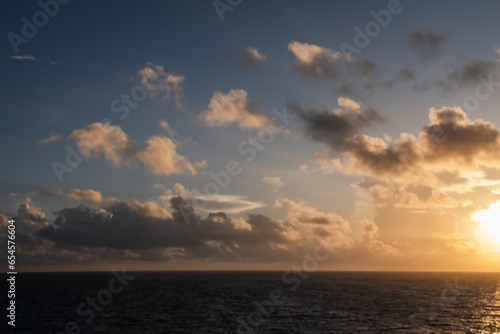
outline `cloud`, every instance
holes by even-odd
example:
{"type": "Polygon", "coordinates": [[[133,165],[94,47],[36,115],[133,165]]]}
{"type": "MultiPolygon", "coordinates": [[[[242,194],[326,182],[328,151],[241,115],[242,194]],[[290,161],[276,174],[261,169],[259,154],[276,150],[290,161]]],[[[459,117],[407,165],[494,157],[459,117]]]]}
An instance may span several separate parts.
{"type": "Polygon", "coordinates": [[[158,203],[154,201],[147,201],[142,203],[135,199],[131,199],[130,202],[137,207],[137,213],[147,218],[171,219],[173,219],[172,215],[167,209],[163,207],[158,203]]]}
{"type": "Polygon", "coordinates": [[[296,57],[296,70],[303,75],[319,79],[334,78],[339,75],[339,68],[342,60],[349,59],[340,52],[336,52],[329,49],[312,44],[302,43],[295,41],[293,41],[288,44],[288,48],[296,57]]]}
{"type": "Polygon", "coordinates": [[[174,196],[180,196],[184,198],[185,198],[192,195],[193,193],[185,188],[182,184],[178,183],[175,183],[172,189],[166,189],[165,192],[165,196],[168,196],[169,199],[174,196]]]}
{"type": "Polygon", "coordinates": [[[446,32],[436,32],[430,29],[421,29],[423,30],[418,30],[411,33],[409,39],[409,44],[412,50],[413,50],[421,57],[425,60],[429,60],[436,57],[441,51],[442,47],[448,36],[446,32]]]}
{"type": "MultiPolygon", "coordinates": [[[[312,256],[318,245],[333,255],[327,262],[332,263],[355,257],[365,258],[369,254],[380,254],[393,255],[398,254],[397,249],[378,240],[378,227],[373,224],[375,231],[367,234],[362,241],[355,241],[339,230],[348,231],[347,222],[335,215],[321,212],[300,202],[295,202],[285,199],[277,199],[277,206],[292,208],[286,220],[276,220],[261,214],[249,214],[247,218],[229,218],[225,212],[210,213],[203,217],[194,213],[194,209],[181,197],[172,197],[166,206],[152,200],[141,202],[131,198],[130,203],[120,202],[104,203],[99,209],[82,205],[72,208],[64,208],[56,212],[53,220],[49,221],[45,214],[28,199],[20,205],[16,214],[12,216],[16,221],[17,238],[23,241],[16,250],[19,259],[24,264],[70,264],[74,265],[83,264],[95,265],[99,263],[114,261],[186,261],[193,260],[243,262],[295,262],[307,255],[312,256]]],[[[6,229],[2,222],[11,216],[0,213],[0,229],[6,229]]]]}
{"type": "Polygon", "coordinates": [[[247,91],[240,89],[232,89],[226,94],[219,91],[215,92],[210,101],[207,109],[198,116],[198,119],[202,121],[205,125],[213,127],[216,126],[221,126],[225,127],[235,123],[242,129],[248,129],[266,127],[272,126],[272,123],[266,115],[252,102],[247,97],[247,91]]]}
{"type": "Polygon", "coordinates": [[[267,56],[256,49],[251,47],[248,47],[245,52],[241,55],[237,57],[236,62],[236,64],[242,68],[254,68],[258,66],[266,60],[267,56]]]}
{"type": "Polygon", "coordinates": [[[246,196],[230,195],[204,195],[191,193],[191,197],[186,198],[186,201],[196,209],[208,212],[217,212],[222,211],[228,213],[238,213],[266,206],[260,202],[248,201],[246,196]]]}
{"type": "Polygon", "coordinates": [[[324,143],[333,149],[338,149],[346,146],[349,138],[358,133],[361,128],[366,127],[374,123],[383,121],[383,119],[376,110],[368,106],[362,108],[357,102],[345,97],[339,97],[338,104],[344,108],[339,108],[331,110],[320,110],[312,109],[306,110],[294,103],[290,103],[287,107],[293,112],[299,115],[305,126],[305,135],[316,142],[324,143]]]}
{"type": "Polygon", "coordinates": [[[138,71],[138,82],[147,89],[149,98],[168,101],[172,97],[173,97],[178,107],[182,105],[182,95],[183,89],[182,85],[185,79],[186,78],[182,75],[164,72],[164,66],[151,63],[147,63],[147,66],[138,71]]]}
{"type": "Polygon", "coordinates": [[[98,191],[92,190],[93,189],[81,190],[77,188],[73,189],[68,193],[65,196],[70,199],[81,201],[89,203],[101,204],[104,202],[113,202],[118,200],[114,197],[111,197],[103,198],[102,194],[98,191]]]}
{"type": "Polygon", "coordinates": [[[361,242],[362,246],[358,248],[366,247],[369,252],[376,254],[394,255],[398,255],[401,253],[400,250],[379,240],[379,229],[378,225],[371,221],[366,221],[363,227],[363,238],[361,242]]]}
{"type": "MultiPolygon", "coordinates": [[[[358,60],[348,54],[344,54],[340,51],[336,51],[323,47],[317,45],[293,41],[288,44],[288,48],[296,57],[294,68],[298,73],[305,77],[316,79],[325,80],[340,78],[347,80],[353,75],[357,73],[364,77],[373,71],[376,67],[373,62],[365,60],[358,60]]],[[[351,91],[353,87],[350,82],[344,82],[342,85],[344,91],[351,91]]]]}
{"type": "Polygon", "coordinates": [[[464,64],[460,66],[457,66],[455,70],[449,74],[445,82],[440,84],[448,90],[456,89],[461,88],[465,86],[476,85],[481,82],[481,78],[485,81],[496,71],[498,71],[500,64],[498,59],[493,59],[489,60],[473,60],[464,64]],[[455,86],[451,85],[452,82],[455,86]]]}
{"type": "Polygon", "coordinates": [[[42,209],[34,204],[31,198],[27,197],[19,205],[15,215],[9,216],[0,212],[0,233],[4,233],[7,234],[7,220],[11,219],[15,219],[16,235],[16,256],[19,264],[25,259],[25,254],[34,251],[39,252],[43,244],[35,234],[41,229],[49,226],[49,221],[42,209]]]}
{"type": "Polygon", "coordinates": [[[118,125],[112,125],[105,123],[96,122],[88,125],[83,128],[74,130],[68,138],[74,140],[84,158],[88,159],[92,157],[97,158],[102,154],[106,160],[116,167],[119,167],[136,155],[139,149],[137,143],[128,139],[128,137],[118,125]]]}
{"type": "Polygon", "coordinates": [[[191,162],[184,156],[177,153],[177,146],[170,138],[159,136],[154,136],[147,140],[148,148],[138,151],[137,158],[144,167],[156,174],[170,175],[173,174],[181,174],[187,171],[192,175],[196,174],[198,169],[206,167],[206,161],[196,162],[191,162]]]}
{"type": "Polygon", "coordinates": [[[392,206],[397,208],[412,209],[438,209],[463,207],[471,204],[471,202],[465,200],[459,201],[439,189],[423,186],[413,187],[403,183],[372,181],[365,180],[365,181],[355,184],[365,190],[372,197],[375,207],[392,206]]]}
{"type": "Polygon", "coordinates": [[[280,187],[284,186],[284,184],[279,177],[263,177],[262,180],[262,182],[273,186],[276,187],[280,187]]]}
{"type": "Polygon", "coordinates": [[[33,61],[37,59],[34,56],[30,55],[13,55],[15,56],[10,56],[7,58],[18,60],[28,60],[33,61]]]}
{"type": "Polygon", "coordinates": [[[312,207],[307,205],[303,202],[297,202],[284,198],[279,197],[275,199],[274,208],[278,210],[284,210],[289,212],[289,218],[293,221],[305,224],[310,224],[323,225],[333,227],[341,227],[349,231],[349,223],[340,216],[335,214],[322,212],[312,207]]]}
{"type": "Polygon", "coordinates": [[[185,156],[181,155],[177,152],[177,146],[170,138],[163,136],[153,136],[147,140],[148,146],[143,149],[139,148],[136,142],[129,139],[123,130],[117,125],[110,126],[108,122],[104,124],[97,122],[80,129],[74,130],[68,138],[76,142],[78,148],[84,159],[97,158],[103,155],[106,160],[116,167],[140,165],[154,173],[163,175],[180,174],[187,171],[193,175],[197,173],[197,169],[205,167],[206,161],[196,162],[190,162],[185,156]]]}
{"type": "Polygon", "coordinates": [[[434,88],[439,88],[445,93],[453,92],[466,87],[476,87],[476,95],[481,94],[478,87],[483,86],[482,90],[487,90],[491,92],[499,85],[498,81],[500,68],[500,59],[496,53],[495,58],[480,60],[475,59],[461,64],[454,64],[444,75],[443,79],[432,79],[417,83],[413,86],[418,90],[422,90],[434,88]]]}
{"type": "Polygon", "coordinates": [[[248,259],[255,250],[257,255],[263,250],[269,252],[273,249],[272,244],[289,244],[299,237],[292,225],[271,219],[262,215],[250,215],[245,222],[246,228],[240,228],[241,222],[229,218],[223,213],[212,213],[205,218],[197,217],[197,224],[187,224],[181,212],[179,206],[187,205],[181,197],[173,197],[171,203],[172,213],[171,217],[162,217],[158,215],[151,215],[151,210],[144,210],[144,205],[137,205],[131,206],[123,202],[110,205],[104,210],[96,210],[83,206],[76,208],[66,208],[58,212],[55,224],[39,230],[38,235],[43,238],[53,241],[58,248],[91,247],[103,247],[115,249],[142,250],[161,248],[177,248],[181,258],[191,258],[248,259]]]}
{"type": "Polygon", "coordinates": [[[57,187],[53,188],[43,187],[40,192],[43,194],[51,196],[62,196],[64,195],[64,191],[61,188],[57,187]]]}
{"type": "Polygon", "coordinates": [[[170,138],[175,138],[176,134],[176,133],[169,124],[166,120],[161,120],[160,122],[159,120],[159,125],[165,130],[170,138]]]}
{"type": "Polygon", "coordinates": [[[343,157],[330,160],[323,154],[318,156],[318,162],[323,163],[329,163],[332,168],[348,173],[369,174],[376,177],[409,177],[408,173],[415,175],[428,171],[459,171],[463,169],[474,170],[481,166],[485,166],[498,169],[500,158],[500,131],[492,123],[481,120],[471,121],[461,108],[451,107],[444,107],[438,110],[431,107],[429,115],[430,123],[424,127],[417,138],[411,134],[402,133],[398,140],[388,142],[384,139],[355,133],[350,136],[347,132],[339,146],[336,141],[323,140],[335,152],[343,157]]]}
{"type": "Polygon", "coordinates": [[[43,145],[54,142],[57,142],[62,140],[62,136],[60,135],[51,135],[38,141],[38,145],[43,145]]]}
{"type": "Polygon", "coordinates": [[[166,189],[163,196],[160,196],[160,200],[164,203],[170,202],[170,199],[174,196],[181,196],[185,202],[195,209],[207,212],[220,212],[222,211],[231,214],[235,214],[266,206],[263,203],[249,200],[247,196],[233,195],[211,194],[212,195],[203,194],[197,191],[191,191],[187,189],[180,183],[175,183],[172,188],[166,189]]]}
{"type": "Polygon", "coordinates": [[[82,190],[77,188],[73,189],[66,193],[60,188],[48,188],[44,187],[46,188],[42,188],[41,193],[46,195],[53,196],[59,196],[78,201],[94,204],[101,204],[111,202],[116,202],[119,200],[114,197],[108,197],[104,198],[100,192],[92,189],[82,190]]]}

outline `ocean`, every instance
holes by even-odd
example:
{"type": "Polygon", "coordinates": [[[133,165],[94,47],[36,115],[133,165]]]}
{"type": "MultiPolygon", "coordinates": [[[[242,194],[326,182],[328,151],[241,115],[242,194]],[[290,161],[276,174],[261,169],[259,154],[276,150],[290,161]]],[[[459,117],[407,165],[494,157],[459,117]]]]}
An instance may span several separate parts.
{"type": "Polygon", "coordinates": [[[83,273],[18,273],[16,285],[16,327],[8,326],[4,315],[1,333],[45,334],[74,333],[336,333],[500,333],[500,273],[407,273],[381,272],[300,272],[296,274],[277,272],[87,272],[83,273]]]}

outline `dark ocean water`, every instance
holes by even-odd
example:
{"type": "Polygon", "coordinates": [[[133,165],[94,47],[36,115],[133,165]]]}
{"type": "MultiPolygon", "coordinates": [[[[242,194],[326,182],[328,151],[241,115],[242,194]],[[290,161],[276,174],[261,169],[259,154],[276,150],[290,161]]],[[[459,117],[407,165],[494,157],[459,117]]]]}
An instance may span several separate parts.
{"type": "Polygon", "coordinates": [[[1,328],[3,333],[73,333],[500,333],[500,274],[442,273],[387,273],[315,272],[303,277],[290,275],[282,280],[283,272],[141,272],[129,273],[136,277],[121,289],[122,285],[111,272],[94,273],[18,273],[16,291],[17,314],[15,331],[6,326],[5,314],[1,328]],[[87,298],[96,299],[93,309],[87,298]]]}

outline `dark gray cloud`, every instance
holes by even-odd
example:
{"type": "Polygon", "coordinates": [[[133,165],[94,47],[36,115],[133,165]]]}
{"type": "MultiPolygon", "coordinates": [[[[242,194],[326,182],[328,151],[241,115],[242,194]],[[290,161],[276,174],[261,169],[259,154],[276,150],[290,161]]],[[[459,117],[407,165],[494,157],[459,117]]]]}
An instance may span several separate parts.
{"type": "Polygon", "coordinates": [[[248,47],[245,52],[238,56],[235,61],[238,66],[245,69],[248,68],[255,68],[262,64],[266,60],[267,56],[256,49],[254,48],[248,47]]]}
{"type": "Polygon", "coordinates": [[[436,57],[441,51],[442,47],[448,36],[446,32],[437,32],[430,29],[423,29],[412,32],[409,37],[409,44],[412,50],[414,50],[421,57],[425,60],[429,60],[436,57]]]}
{"type": "Polygon", "coordinates": [[[462,64],[454,65],[440,78],[427,79],[423,81],[416,82],[413,87],[417,90],[438,89],[445,94],[465,88],[469,89],[478,87],[478,85],[486,85],[484,89],[488,89],[490,91],[499,85],[500,71],[500,63],[499,59],[489,59],[485,60],[472,60],[462,64]]]}
{"type": "Polygon", "coordinates": [[[181,197],[172,198],[173,218],[159,218],[148,215],[143,211],[126,203],[121,202],[110,205],[103,210],[93,209],[86,206],[80,206],[76,208],[66,208],[58,212],[53,225],[42,228],[37,235],[56,243],[56,247],[62,248],[75,246],[88,247],[102,247],[120,249],[139,250],[158,247],[165,248],[176,247],[180,248],[203,247],[210,249],[210,243],[219,243],[237,253],[238,245],[255,245],[273,242],[285,244],[291,241],[287,236],[294,228],[261,215],[249,215],[247,222],[249,229],[238,229],[224,213],[210,213],[205,219],[195,215],[193,211],[181,197]]]}
{"type": "Polygon", "coordinates": [[[331,148],[335,150],[345,147],[347,143],[347,139],[358,133],[360,129],[375,123],[383,122],[384,120],[375,109],[369,106],[361,107],[356,103],[349,99],[345,99],[352,102],[353,106],[348,105],[344,108],[333,110],[324,110],[310,109],[306,110],[294,103],[289,103],[287,107],[290,111],[296,113],[301,119],[305,127],[305,132],[306,136],[317,142],[326,144],[331,148]]]}
{"type": "Polygon", "coordinates": [[[155,214],[154,207],[142,205],[134,200],[132,204],[117,202],[97,208],[91,208],[85,205],[72,208],[65,208],[55,213],[55,219],[48,220],[43,212],[27,198],[14,215],[0,214],[0,232],[5,232],[7,219],[14,218],[18,225],[16,229],[20,244],[17,250],[18,259],[25,266],[42,268],[47,265],[99,265],[124,261],[137,263],[141,262],[198,260],[236,262],[295,262],[305,256],[313,256],[317,247],[329,250],[333,256],[328,259],[328,263],[335,263],[345,256],[352,253],[352,240],[336,229],[346,227],[341,224],[327,226],[321,220],[308,221],[276,220],[261,214],[249,214],[247,219],[237,218],[229,218],[224,212],[214,212],[202,217],[195,212],[181,196],[171,198],[171,214],[160,216],[155,214]],[[300,226],[308,229],[311,224],[321,226],[313,229],[305,236],[300,226]],[[322,241],[318,237],[327,239],[322,241]]]}
{"type": "Polygon", "coordinates": [[[448,81],[449,82],[455,83],[456,87],[459,88],[470,85],[476,85],[481,82],[480,77],[486,81],[488,77],[496,72],[497,74],[500,68],[498,60],[492,60],[494,59],[482,61],[480,60],[474,60],[457,67],[454,71],[449,74],[448,81]]]}

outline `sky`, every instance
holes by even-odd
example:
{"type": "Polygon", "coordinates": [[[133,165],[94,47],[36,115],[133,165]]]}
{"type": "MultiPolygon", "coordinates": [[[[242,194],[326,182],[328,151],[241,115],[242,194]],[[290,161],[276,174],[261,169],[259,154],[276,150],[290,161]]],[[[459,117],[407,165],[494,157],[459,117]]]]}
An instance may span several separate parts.
{"type": "Polygon", "coordinates": [[[312,257],[320,270],[433,271],[497,271],[500,263],[500,79],[499,2],[493,1],[334,1],[251,1],[247,0],[185,1],[9,1],[1,13],[3,44],[0,53],[1,148],[0,183],[0,228],[3,246],[9,220],[15,220],[17,267],[26,271],[104,270],[121,264],[135,270],[277,270],[306,265],[312,257]],[[320,249],[332,255],[318,260],[320,249]]]}

